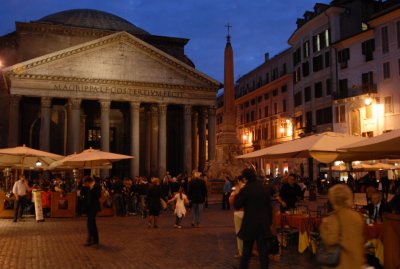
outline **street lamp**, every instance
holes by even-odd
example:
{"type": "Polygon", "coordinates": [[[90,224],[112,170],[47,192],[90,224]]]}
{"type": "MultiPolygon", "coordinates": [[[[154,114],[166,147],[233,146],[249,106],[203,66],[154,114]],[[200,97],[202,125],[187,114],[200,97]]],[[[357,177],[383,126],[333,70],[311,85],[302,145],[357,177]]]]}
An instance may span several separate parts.
{"type": "Polygon", "coordinates": [[[42,162],[38,159],[35,164],[36,166],[36,167],[40,168],[42,166],[42,162]]]}
{"type": "Polygon", "coordinates": [[[365,105],[367,106],[371,105],[372,101],[372,98],[368,96],[364,101],[365,105]]]}

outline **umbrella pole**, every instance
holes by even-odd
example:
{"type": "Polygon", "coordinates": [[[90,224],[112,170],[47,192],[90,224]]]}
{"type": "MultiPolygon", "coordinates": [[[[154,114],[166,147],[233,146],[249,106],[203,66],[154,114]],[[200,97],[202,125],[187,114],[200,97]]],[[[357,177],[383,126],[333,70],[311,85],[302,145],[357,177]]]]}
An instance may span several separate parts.
{"type": "Polygon", "coordinates": [[[333,162],[329,163],[328,178],[328,179],[331,183],[332,179],[332,163],[333,162]]]}

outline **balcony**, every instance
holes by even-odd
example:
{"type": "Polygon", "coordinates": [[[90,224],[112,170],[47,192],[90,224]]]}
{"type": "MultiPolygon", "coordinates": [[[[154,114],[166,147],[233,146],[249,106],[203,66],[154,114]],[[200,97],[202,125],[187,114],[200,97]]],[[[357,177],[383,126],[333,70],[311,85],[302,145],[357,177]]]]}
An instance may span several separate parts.
{"type": "Polygon", "coordinates": [[[354,85],[349,89],[342,89],[338,91],[340,92],[334,92],[333,94],[334,100],[344,99],[347,98],[367,94],[377,93],[377,84],[373,83],[367,83],[359,85],[354,85]]]}

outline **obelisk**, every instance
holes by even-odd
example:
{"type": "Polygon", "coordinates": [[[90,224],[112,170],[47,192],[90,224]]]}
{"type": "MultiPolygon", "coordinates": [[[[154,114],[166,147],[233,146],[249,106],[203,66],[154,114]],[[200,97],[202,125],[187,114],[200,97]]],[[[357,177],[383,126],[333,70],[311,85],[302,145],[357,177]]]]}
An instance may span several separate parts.
{"type": "Polygon", "coordinates": [[[216,153],[215,160],[209,164],[208,175],[211,178],[225,178],[226,175],[232,178],[239,175],[242,170],[246,166],[239,160],[234,157],[240,154],[240,143],[236,133],[236,113],[234,89],[234,72],[233,51],[231,43],[231,39],[229,31],[231,27],[228,22],[226,26],[228,29],[227,42],[225,47],[224,60],[224,92],[223,117],[220,131],[217,136],[218,137],[216,145],[216,153]]]}

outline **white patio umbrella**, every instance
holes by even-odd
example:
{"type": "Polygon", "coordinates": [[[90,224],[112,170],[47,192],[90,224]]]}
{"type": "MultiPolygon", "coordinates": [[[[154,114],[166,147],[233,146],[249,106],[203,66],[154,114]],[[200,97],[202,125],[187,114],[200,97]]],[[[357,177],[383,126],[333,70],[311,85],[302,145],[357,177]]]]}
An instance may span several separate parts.
{"type": "Polygon", "coordinates": [[[400,129],[398,129],[373,137],[351,144],[346,145],[339,147],[339,150],[353,155],[356,159],[360,160],[375,159],[384,159],[386,158],[391,159],[400,158],[400,129]]]}
{"type": "Polygon", "coordinates": [[[366,138],[355,136],[350,136],[342,133],[326,132],[325,133],[317,134],[298,139],[293,140],[255,151],[250,153],[239,156],[236,158],[253,158],[257,157],[278,158],[307,158],[311,157],[322,163],[330,163],[336,160],[347,160],[351,158],[344,152],[338,152],[338,148],[351,144],[365,140],[366,138]]]}
{"type": "Polygon", "coordinates": [[[49,169],[54,169],[58,167],[64,167],[83,169],[87,168],[91,169],[98,168],[110,168],[112,162],[114,162],[125,159],[130,159],[134,157],[132,156],[119,154],[108,152],[98,150],[90,148],[80,153],[70,155],[50,165],[49,169]]]}
{"type": "Polygon", "coordinates": [[[38,167],[45,168],[55,161],[59,160],[63,158],[63,156],[51,153],[44,151],[33,149],[24,145],[18,147],[10,148],[6,148],[0,149],[0,166],[5,166],[12,167],[21,168],[22,172],[25,168],[33,168],[38,167]]]}

